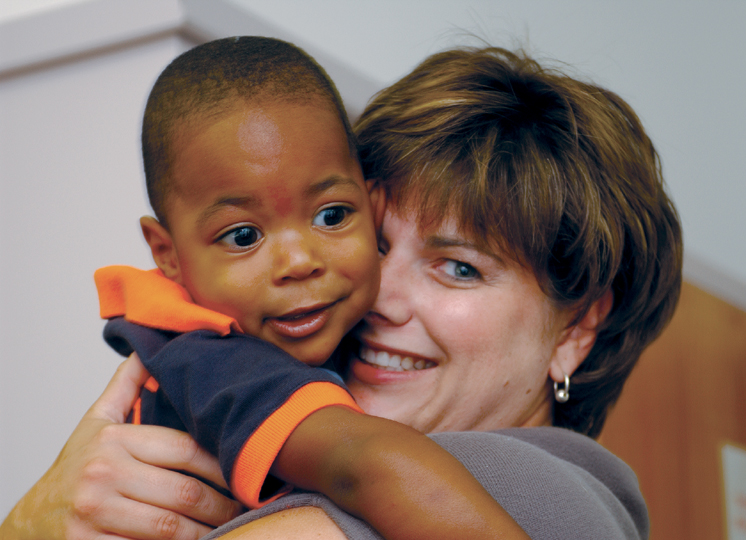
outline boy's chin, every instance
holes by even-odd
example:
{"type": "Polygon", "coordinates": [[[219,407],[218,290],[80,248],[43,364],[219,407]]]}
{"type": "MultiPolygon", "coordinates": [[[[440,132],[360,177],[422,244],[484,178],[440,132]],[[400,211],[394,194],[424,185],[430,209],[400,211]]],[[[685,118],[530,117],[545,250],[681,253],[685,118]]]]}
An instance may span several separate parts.
{"type": "Polygon", "coordinates": [[[305,364],[312,367],[321,367],[328,362],[329,356],[321,359],[315,357],[310,359],[304,358],[299,358],[300,361],[305,364]]]}
{"type": "Polygon", "coordinates": [[[321,346],[309,343],[303,344],[302,342],[294,345],[291,349],[282,346],[284,350],[303,363],[312,367],[320,367],[327,363],[334,354],[336,350],[336,346],[332,346],[325,344],[321,346]]]}

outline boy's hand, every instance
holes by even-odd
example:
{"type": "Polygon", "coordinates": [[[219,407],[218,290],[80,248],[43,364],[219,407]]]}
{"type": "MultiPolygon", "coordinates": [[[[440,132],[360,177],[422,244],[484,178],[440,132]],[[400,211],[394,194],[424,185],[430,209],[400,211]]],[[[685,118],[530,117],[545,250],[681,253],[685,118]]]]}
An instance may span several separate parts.
{"type": "Polygon", "coordinates": [[[137,538],[197,539],[219,525],[238,515],[241,510],[240,504],[223,496],[202,482],[169,469],[183,470],[221,485],[225,485],[217,461],[202,449],[186,434],[165,428],[152,426],[135,426],[123,424],[148,374],[134,355],[122,364],[102,395],[85,415],[50,469],[19,502],[0,527],[0,539],[7,540],[31,538],[60,539],[88,539],[106,536],[137,538]]]}

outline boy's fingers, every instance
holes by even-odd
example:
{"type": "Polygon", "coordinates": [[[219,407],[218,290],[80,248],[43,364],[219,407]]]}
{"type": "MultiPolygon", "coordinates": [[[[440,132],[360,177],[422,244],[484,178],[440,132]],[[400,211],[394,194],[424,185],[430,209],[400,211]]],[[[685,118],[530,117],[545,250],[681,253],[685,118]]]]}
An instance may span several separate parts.
{"type": "Polygon", "coordinates": [[[102,394],[88,412],[87,416],[116,423],[123,423],[131,410],[140,393],[140,389],[149,376],[136,354],[132,353],[128,359],[121,363],[112,379],[102,394]]]}

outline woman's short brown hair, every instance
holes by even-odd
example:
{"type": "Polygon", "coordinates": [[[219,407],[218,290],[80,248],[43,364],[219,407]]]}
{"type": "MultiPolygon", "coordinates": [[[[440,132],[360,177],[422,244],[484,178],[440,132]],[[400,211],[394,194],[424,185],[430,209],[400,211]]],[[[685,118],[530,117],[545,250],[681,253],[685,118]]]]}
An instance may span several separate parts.
{"type": "Polygon", "coordinates": [[[356,125],[360,156],[366,178],[380,179],[393,206],[414,205],[422,223],[432,224],[448,215],[456,216],[463,231],[489,249],[499,249],[533,271],[541,287],[560,309],[572,310],[576,321],[609,290],[613,291],[614,306],[603,324],[591,353],[571,377],[571,400],[554,406],[554,424],[596,437],[643,349],[658,336],[673,314],[681,286],[682,240],[677,213],[665,190],[658,156],[634,111],[615,93],[543,67],[526,55],[497,48],[450,50],[430,57],[403,79],[374,97],[356,125]]]}

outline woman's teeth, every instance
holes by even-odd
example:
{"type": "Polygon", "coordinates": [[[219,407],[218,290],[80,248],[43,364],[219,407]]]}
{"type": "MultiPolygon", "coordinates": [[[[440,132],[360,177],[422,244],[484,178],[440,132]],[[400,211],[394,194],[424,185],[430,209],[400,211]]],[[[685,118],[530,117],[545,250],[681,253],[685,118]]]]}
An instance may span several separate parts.
{"type": "Polygon", "coordinates": [[[408,356],[402,356],[395,354],[390,354],[386,352],[376,352],[367,348],[362,348],[360,354],[361,359],[370,364],[372,364],[386,370],[397,371],[411,371],[424,369],[434,367],[435,363],[421,359],[415,360],[408,356]]]}

